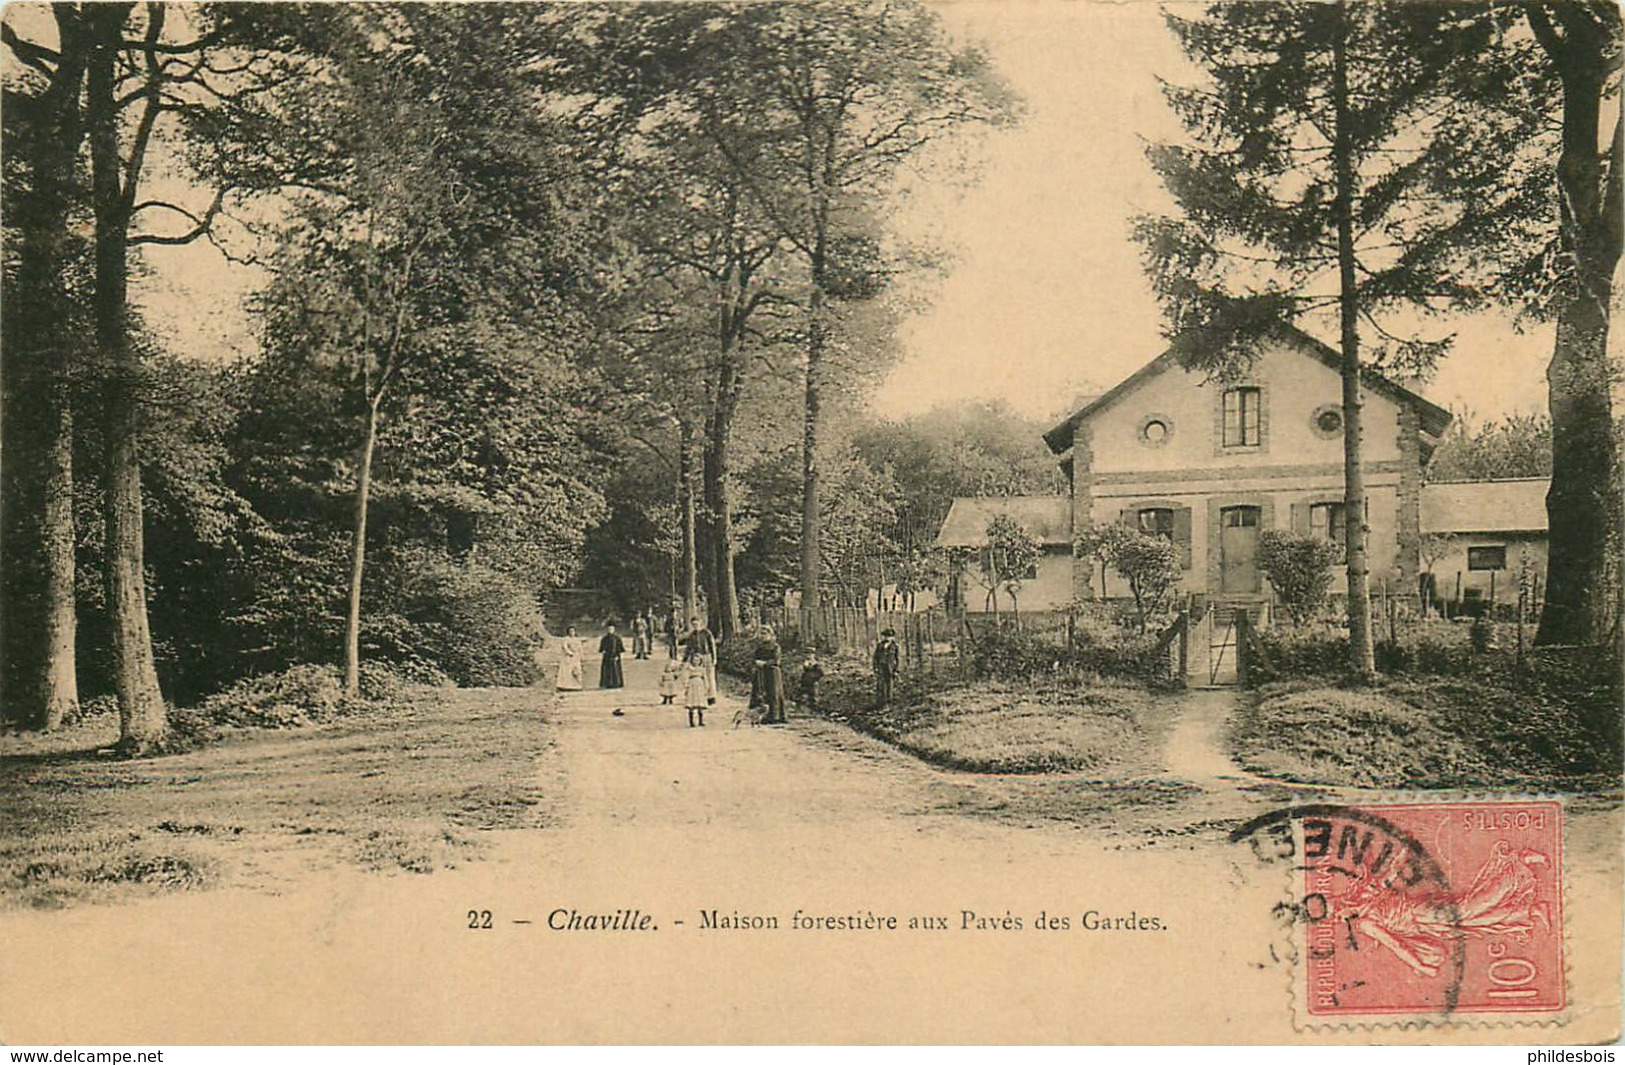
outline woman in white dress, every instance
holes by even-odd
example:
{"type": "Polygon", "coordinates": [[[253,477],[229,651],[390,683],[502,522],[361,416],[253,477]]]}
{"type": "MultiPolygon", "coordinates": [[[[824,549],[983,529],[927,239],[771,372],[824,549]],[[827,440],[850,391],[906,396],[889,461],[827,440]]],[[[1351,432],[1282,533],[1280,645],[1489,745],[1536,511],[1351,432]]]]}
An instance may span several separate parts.
{"type": "Polygon", "coordinates": [[[561,691],[580,691],[583,687],[583,667],[581,653],[581,643],[574,627],[570,627],[562,641],[560,661],[558,667],[556,687],[561,691]]]}

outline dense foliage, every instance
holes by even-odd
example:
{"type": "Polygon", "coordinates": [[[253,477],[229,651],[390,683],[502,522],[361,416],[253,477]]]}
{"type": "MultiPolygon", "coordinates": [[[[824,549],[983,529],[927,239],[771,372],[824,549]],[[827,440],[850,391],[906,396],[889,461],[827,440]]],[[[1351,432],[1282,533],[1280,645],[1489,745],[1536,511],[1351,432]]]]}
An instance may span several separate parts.
{"type": "Polygon", "coordinates": [[[1332,568],[1341,558],[1337,543],[1321,538],[1302,536],[1271,529],[1261,536],[1258,555],[1259,565],[1293,624],[1302,624],[1324,608],[1327,602],[1332,582],[1332,568]]]}
{"type": "MultiPolygon", "coordinates": [[[[808,572],[834,601],[857,604],[879,583],[928,587],[938,499],[921,515],[919,469],[953,464],[957,430],[923,434],[819,413],[816,395],[862,403],[897,351],[892,283],[916,261],[888,232],[894,174],[927,143],[1012,116],[1013,102],[983,54],[952,41],[933,11],[910,2],[809,7],[713,4],[529,6],[71,4],[7,12],[6,135],[5,598],[26,622],[5,626],[6,716],[50,728],[73,714],[79,698],[115,694],[131,754],[162,744],[168,703],[193,707],[223,692],[303,691],[338,666],[346,699],[362,698],[380,675],[469,684],[528,683],[548,599],[633,610],[704,596],[720,635],[734,632],[742,598],[776,601],[808,572]],[[258,288],[248,307],[257,349],[234,359],[159,336],[136,311],[162,265],[146,247],[213,241],[227,270],[251,265],[258,288]],[[809,121],[832,130],[832,170],[810,179],[802,165],[809,121]],[[812,98],[779,92],[788,77],[821,86],[812,98]]],[[[1031,486],[1018,476],[979,480],[977,491],[1018,492],[1031,486]]],[[[1013,450],[1040,453],[1035,427],[1021,426],[1013,450]]],[[[993,452],[1013,445],[982,429],[993,452]]]]}

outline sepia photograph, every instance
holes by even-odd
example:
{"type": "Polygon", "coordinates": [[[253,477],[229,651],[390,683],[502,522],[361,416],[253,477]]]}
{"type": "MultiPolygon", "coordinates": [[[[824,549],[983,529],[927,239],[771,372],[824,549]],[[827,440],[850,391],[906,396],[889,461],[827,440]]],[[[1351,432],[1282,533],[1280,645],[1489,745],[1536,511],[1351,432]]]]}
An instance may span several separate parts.
{"type": "Polygon", "coordinates": [[[20,2],[1,10],[0,567],[0,1045],[46,1049],[210,1047],[740,1045],[1578,1046],[1621,1039],[1625,906],[1625,348],[1610,322],[1625,286],[1625,22],[1614,0],[557,0],[542,2],[20,2]]]}

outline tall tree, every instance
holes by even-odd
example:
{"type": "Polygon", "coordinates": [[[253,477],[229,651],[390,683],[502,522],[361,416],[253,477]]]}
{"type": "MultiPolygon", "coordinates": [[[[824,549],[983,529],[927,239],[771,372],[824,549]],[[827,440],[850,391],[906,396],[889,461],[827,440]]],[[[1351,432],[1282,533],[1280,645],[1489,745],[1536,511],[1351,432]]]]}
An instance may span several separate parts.
{"type": "Polygon", "coordinates": [[[827,360],[838,303],[876,296],[898,263],[885,249],[883,222],[897,170],[907,159],[923,159],[927,148],[975,126],[1013,121],[1016,101],[980,50],[952,42],[934,11],[912,0],[846,1],[815,5],[746,5],[735,9],[744,51],[733,57],[737,79],[771,128],[771,136],[725,146],[730,161],[804,265],[807,287],[804,330],[803,477],[800,576],[802,632],[815,640],[822,565],[820,543],[827,360]]]}
{"type": "MultiPolygon", "coordinates": [[[[131,313],[130,284],[132,259],[140,245],[182,245],[206,237],[229,192],[227,185],[214,184],[210,205],[194,208],[165,198],[140,198],[160,157],[201,172],[214,144],[194,137],[198,115],[243,108],[272,73],[244,51],[253,34],[239,34],[240,12],[229,6],[188,6],[151,2],[84,5],[77,9],[85,56],[82,130],[89,147],[90,200],[93,233],[89,290],[91,371],[100,386],[104,448],[105,563],[113,677],[120,708],[121,748],[135,754],[153,747],[166,731],[166,714],[155,667],[147,608],[141,489],[142,361],[131,313]],[[189,158],[181,145],[197,149],[189,158]]],[[[70,121],[62,148],[77,144],[78,126],[70,121]]]]}
{"type": "Polygon", "coordinates": [[[169,9],[164,3],[126,4],[92,5],[87,13],[91,47],[85,103],[90,150],[94,236],[93,329],[103,387],[105,558],[108,610],[111,616],[113,675],[121,723],[120,746],[130,753],[142,753],[160,742],[167,730],[167,714],[157,674],[148,619],[139,441],[141,420],[141,356],[131,337],[129,285],[131,249],[142,243],[181,243],[197,238],[207,226],[203,219],[192,232],[176,237],[131,232],[139,212],[159,205],[138,200],[155,131],[172,98],[169,69],[174,63],[171,53],[198,55],[207,45],[199,39],[179,45],[165,38],[169,9]],[[133,118],[122,113],[126,103],[136,109],[133,118]]]}
{"type": "MultiPolygon", "coordinates": [[[[77,173],[86,128],[82,100],[90,47],[86,16],[75,3],[50,8],[56,36],[54,47],[27,38],[13,25],[8,11],[4,25],[4,42],[24,73],[25,86],[7,90],[5,113],[8,140],[23,148],[28,170],[21,188],[7,190],[6,220],[19,237],[6,321],[8,422],[30,407],[29,424],[37,418],[39,431],[27,436],[43,460],[23,512],[38,515],[32,529],[14,523],[9,531],[29,544],[39,563],[26,568],[38,576],[37,615],[26,618],[23,630],[38,625],[39,639],[23,638],[15,616],[8,626],[7,652],[27,642],[30,717],[45,729],[55,728],[77,707],[74,519],[74,411],[71,380],[82,355],[76,299],[69,276],[76,245],[69,228],[70,214],[83,197],[77,173]]],[[[10,467],[15,471],[33,464],[12,453],[10,467]]],[[[8,553],[8,571],[16,556],[8,553]]]]}
{"type": "Polygon", "coordinates": [[[1142,219],[1136,229],[1177,350],[1186,366],[1220,374],[1250,359],[1279,323],[1333,309],[1341,352],[1350,671],[1368,677],[1374,670],[1369,598],[1361,418],[1362,333],[1382,339],[1371,362],[1415,370],[1448,350],[1448,339],[1424,340],[1392,333],[1393,315],[1473,306],[1484,300],[1506,238],[1531,227],[1530,187],[1507,179],[1503,165],[1463,149],[1489,123],[1506,144],[1539,118],[1497,107],[1502,87],[1471,77],[1502,36],[1477,4],[1398,5],[1341,1],[1335,3],[1215,4],[1198,18],[1168,15],[1168,25],[1207,79],[1198,86],[1168,86],[1165,94],[1190,135],[1189,144],[1153,146],[1149,154],[1182,217],[1142,219]]]}
{"type": "Polygon", "coordinates": [[[337,369],[350,385],[357,424],[344,645],[345,684],[353,693],[359,685],[363,605],[377,449],[389,416],[412,414],[410,399],[440,387],[435,372],[466,356],[531,358],[535,346],[511,335],[516,327],[559,338],[574,312],[563,292],[583,286],[569,248],[583,245],[559,201],[572,177],[560,154],[554,121],[535,105],[534,87],[522,73],[538,24],[495,6],[447,12],[383,6],[349,9],[327,52],[326,77],[290,87],[280,104],[302,120],[321,182],[305,180],[279,269],[283,286],[278,298],[295,324],[281,341],[337,369]]]}
{"type": "Polygon", "coordinates": [[[1550,538],[1546,596],[1536,640],[1540,644],[1589,644],[1603,639],[1620,615],[1621,485],[1611,403],[1612,376],[1607,351],[1614,273],[1620,259],[1625,228],[1625,117],[1621,109],[1622,22],[1619,6],[1606,0],[1531,0],[1523,6],[1529,25],[1561,87],[1561,147],[1555,170],[1558,197],[1557,280],[1553,310],[1558,324],[1554,349],[1547,371],[1552,440],[1552,480],[1547,499],[1550,538]]]}
{"type": "Polygon", "coordinates": [[[655,301],[645,310],[676,320],[703,308],[707,323],[704,341],[691,349],[691,373],[706,384],[700,413],[698,547],[713,629],[726,639],[740,626],[736,566],[734,431],[741,400],[773,365],[775,324],[769,321],[793,299],[783,275],[784,239],[749,192],[746,176],[732,165],[740,145],[754,145],[771,131],[736,75],[743,21],[736,6],[715,4],[635,5],[581,22],[561,80],[567,87],[592,91],[595,105],[580,117],[591,150],[603,156],[606,178],[615,195],[612,223],[639,252],[634,268],[666,282],[640,290],[655,301]]]}

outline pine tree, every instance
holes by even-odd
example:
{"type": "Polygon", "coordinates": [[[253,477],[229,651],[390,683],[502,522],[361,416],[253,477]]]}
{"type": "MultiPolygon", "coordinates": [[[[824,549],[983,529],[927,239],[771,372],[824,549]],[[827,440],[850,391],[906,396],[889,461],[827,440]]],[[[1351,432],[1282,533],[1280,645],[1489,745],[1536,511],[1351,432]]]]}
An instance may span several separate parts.
{"type": "Polygon", "coordinates": [[[1372,365],[1410,371],[1426,367],[1449,349],[1449,338],[1419,339],[1395,323],[1415,314],[1475,306],[1489,299],[1499,254],[1536,226],[1538,183],[1504,161],[1473,150],[1487,141],[1513,145],[1537,118],[1500,105],[1514,87],[1478,77],[1486,53],[1504,59],[1504,28],[1479,5],[1339,3],[1246,3],[1214,5],[1197,18],[1167,17],[1171,30],[1207,78],[1200,86],[1166,86],[1166,97],[1190,134],[1186,145],[1153,145],[1148,156],[1178,205],[1179,217],[1141,219],[1136,228],[1176,351],[1187,367],[1221,374],[1252,358],[1257,344],[1285,322],[1332,313],[1341,353],[1350,671],[1361,678],[1373,674],[1361,433],[1361,368],[1372,365]],[[1379,338],[1369,360],[1364,340],[1379,338]]]}

